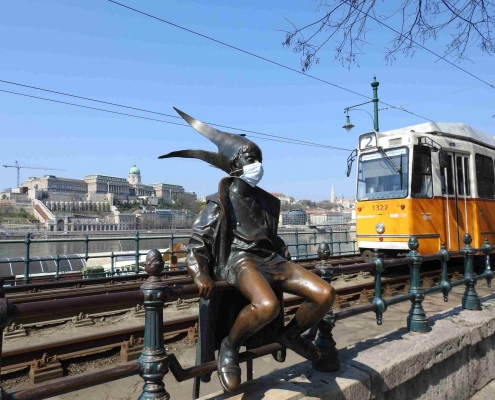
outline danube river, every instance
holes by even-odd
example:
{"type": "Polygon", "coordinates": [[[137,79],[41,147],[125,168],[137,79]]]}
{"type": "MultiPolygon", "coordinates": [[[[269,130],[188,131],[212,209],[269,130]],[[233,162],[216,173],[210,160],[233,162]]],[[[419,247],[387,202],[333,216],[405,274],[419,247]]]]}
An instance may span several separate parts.
{"type": "MultiPolygon", "coordinates": [[[[323,241],[333,244],[333,254],[355,252],[355,231],[346,232],[334,230],[332,234],[321,230],[315,231],[307,229],[298,231],[297,239],[294,229],[281,229],[279,234],[289,246],[289,251],[294,258],[298,255],[302,258],[316,254],[318,244],[323,241]]],[[[56,240],[65,240],[62,242],[50,241],[42,243],[36,242],[41,235],[35,234],[35,239],[30,245],[30,257],[69,254],[85,254],[85,244],[82,237],[57,235],[56,240]]],[[[135,252],[134,232],[128,232],[128,235],[109,240],[113,236],[109,235],[92,238],[89,244],[89,253],[118,252],[135,252]],[[97,242],[96,239],[104,239],[97,242]]],[[[142,234],[139,243],[140,252],[155,248],[163,249],[170,247],[170,233],[154,233],[142,234]],[[148,240],[147,236],[160,238],[148,240]]],[[[0,258],[25,256],[26,248],[25,243],[10,243],[4,240],[0,240],[0,258]]],[[[187,243],[190,231],[183,231],[175,234],[174,244],[187,243]]],[[[119,231],[120,236],[125,232],[119,231]]],[[[48,240],[53,239],[48,236],[48,240]]]]}

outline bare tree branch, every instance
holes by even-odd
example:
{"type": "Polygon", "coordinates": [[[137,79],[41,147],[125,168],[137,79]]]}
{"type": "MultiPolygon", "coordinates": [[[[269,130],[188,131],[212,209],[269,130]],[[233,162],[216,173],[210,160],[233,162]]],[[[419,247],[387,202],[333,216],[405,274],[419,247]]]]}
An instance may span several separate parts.
{"type": "Polygon", "coordinates": [[[298,29],[292,22],[292,29],[284,32],[286,37],[282,44],[297,53],[301,53],[301,66],[303,73],[320,61],[316,54],[333,39],[334,43],[334,58],[346,66],[359,65],[358,55],[363,54],[365,46],[371,44],[366,41],[366,35],[374,28],[384,29],[383,20],[394,27],[390,30],[385,28],[384,32],[390,32],[389,46],[383,48],[385,60],[389,63],[393,62],[398,54],[412,56],[418,46],[432,40],[435,41],[440,33],[448,39],[444,49],[444,57],[449,57],[456,61],[469,60],[469,53],[475,46],[484,54],[491,55],[495,54],[495,40],[493,33],[495,22],[495,6],[493,1],[477,0],[402,0],[396,8],[389,10],[390,1],[385,8],[385,1],[369,0],[318,0],[317,10],[325,10],[325,16],[298,29]]]}

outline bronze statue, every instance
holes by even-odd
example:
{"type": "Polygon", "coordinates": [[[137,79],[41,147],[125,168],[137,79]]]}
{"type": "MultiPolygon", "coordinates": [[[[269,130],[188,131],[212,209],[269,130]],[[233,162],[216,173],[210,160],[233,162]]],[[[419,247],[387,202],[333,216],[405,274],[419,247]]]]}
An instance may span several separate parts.
{"type": "Polygon", "coordinates": [[[335,296],[333,287],[317,276],[291,261],[285,243],[277,234],[277,229],[280,210],[280,201],[256,185],[263,175],[262,152],[256,144],[242,136],[219,131],[176,109],[179,114],[197,131],[217,145],[218,153],[200,150],[174,151],[159,158],[180,157],[200,159],[226,172],[230,176],[220,180],[218,193],[208,197],[207,205],[194,224],[186,259],[188,270],[198,288],[203,301],[200,305],[200,333],[202,329],[201,323],[202,304],[211,309],[215,296],[215,280],[224,280],[238,289],[247,300],[246,304],[233,318],[228,308],[232,301],[223,301],[215,307],[223,307],[224,311],[216,314],[216,335],[230,317],[233,322],[232,328],[228,327],[219,347],[218,366],[217,370],[221,384],[227,392],[232,392],[240,385],[241,377],[238,355],[240,346],[255,333],[269,326],[274,320],[283,318],[281,291],[304,297],[306,301],[300,306],[295,316],[287,326],[280,324],[274,340],[309,360],[317,361],[320,357],[320,351],[312,342],[300,336],[320,321],[330,309],[335,296]]]}

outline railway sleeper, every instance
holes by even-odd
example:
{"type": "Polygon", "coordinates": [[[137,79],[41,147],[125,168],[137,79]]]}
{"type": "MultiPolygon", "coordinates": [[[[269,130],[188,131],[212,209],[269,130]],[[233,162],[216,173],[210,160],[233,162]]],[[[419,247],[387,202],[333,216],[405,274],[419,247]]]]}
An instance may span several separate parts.
{"type": "Polygon", "coordinates": [[[41,359],[34,360],[31,364],[29,373],[29,377],[32,383],[38,383],[43,382],[54,379],[63,377],[64,374],[62,366],[59,360],[56,355],[54,356],[48,357],[46,353],[44,353],[41,359]]]}

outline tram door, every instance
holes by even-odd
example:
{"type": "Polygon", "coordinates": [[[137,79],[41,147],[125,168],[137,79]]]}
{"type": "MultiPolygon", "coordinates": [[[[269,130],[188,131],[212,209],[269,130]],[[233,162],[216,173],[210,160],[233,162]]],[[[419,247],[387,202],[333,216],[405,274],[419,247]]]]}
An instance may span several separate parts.
{"type": "Polygon", "coordinates": [[[447,250],[459,250],[463,247],[462,236],[469,232],[468,217],[468,208],[467,199],[471,197],[469,162],[469,155],[455,152],[445,151],[443,154],[443,161],[441,169],[442,193],[444,200],[444,207],[445,233],[442,237],[442,241],[446,239],[447,250]]]}

